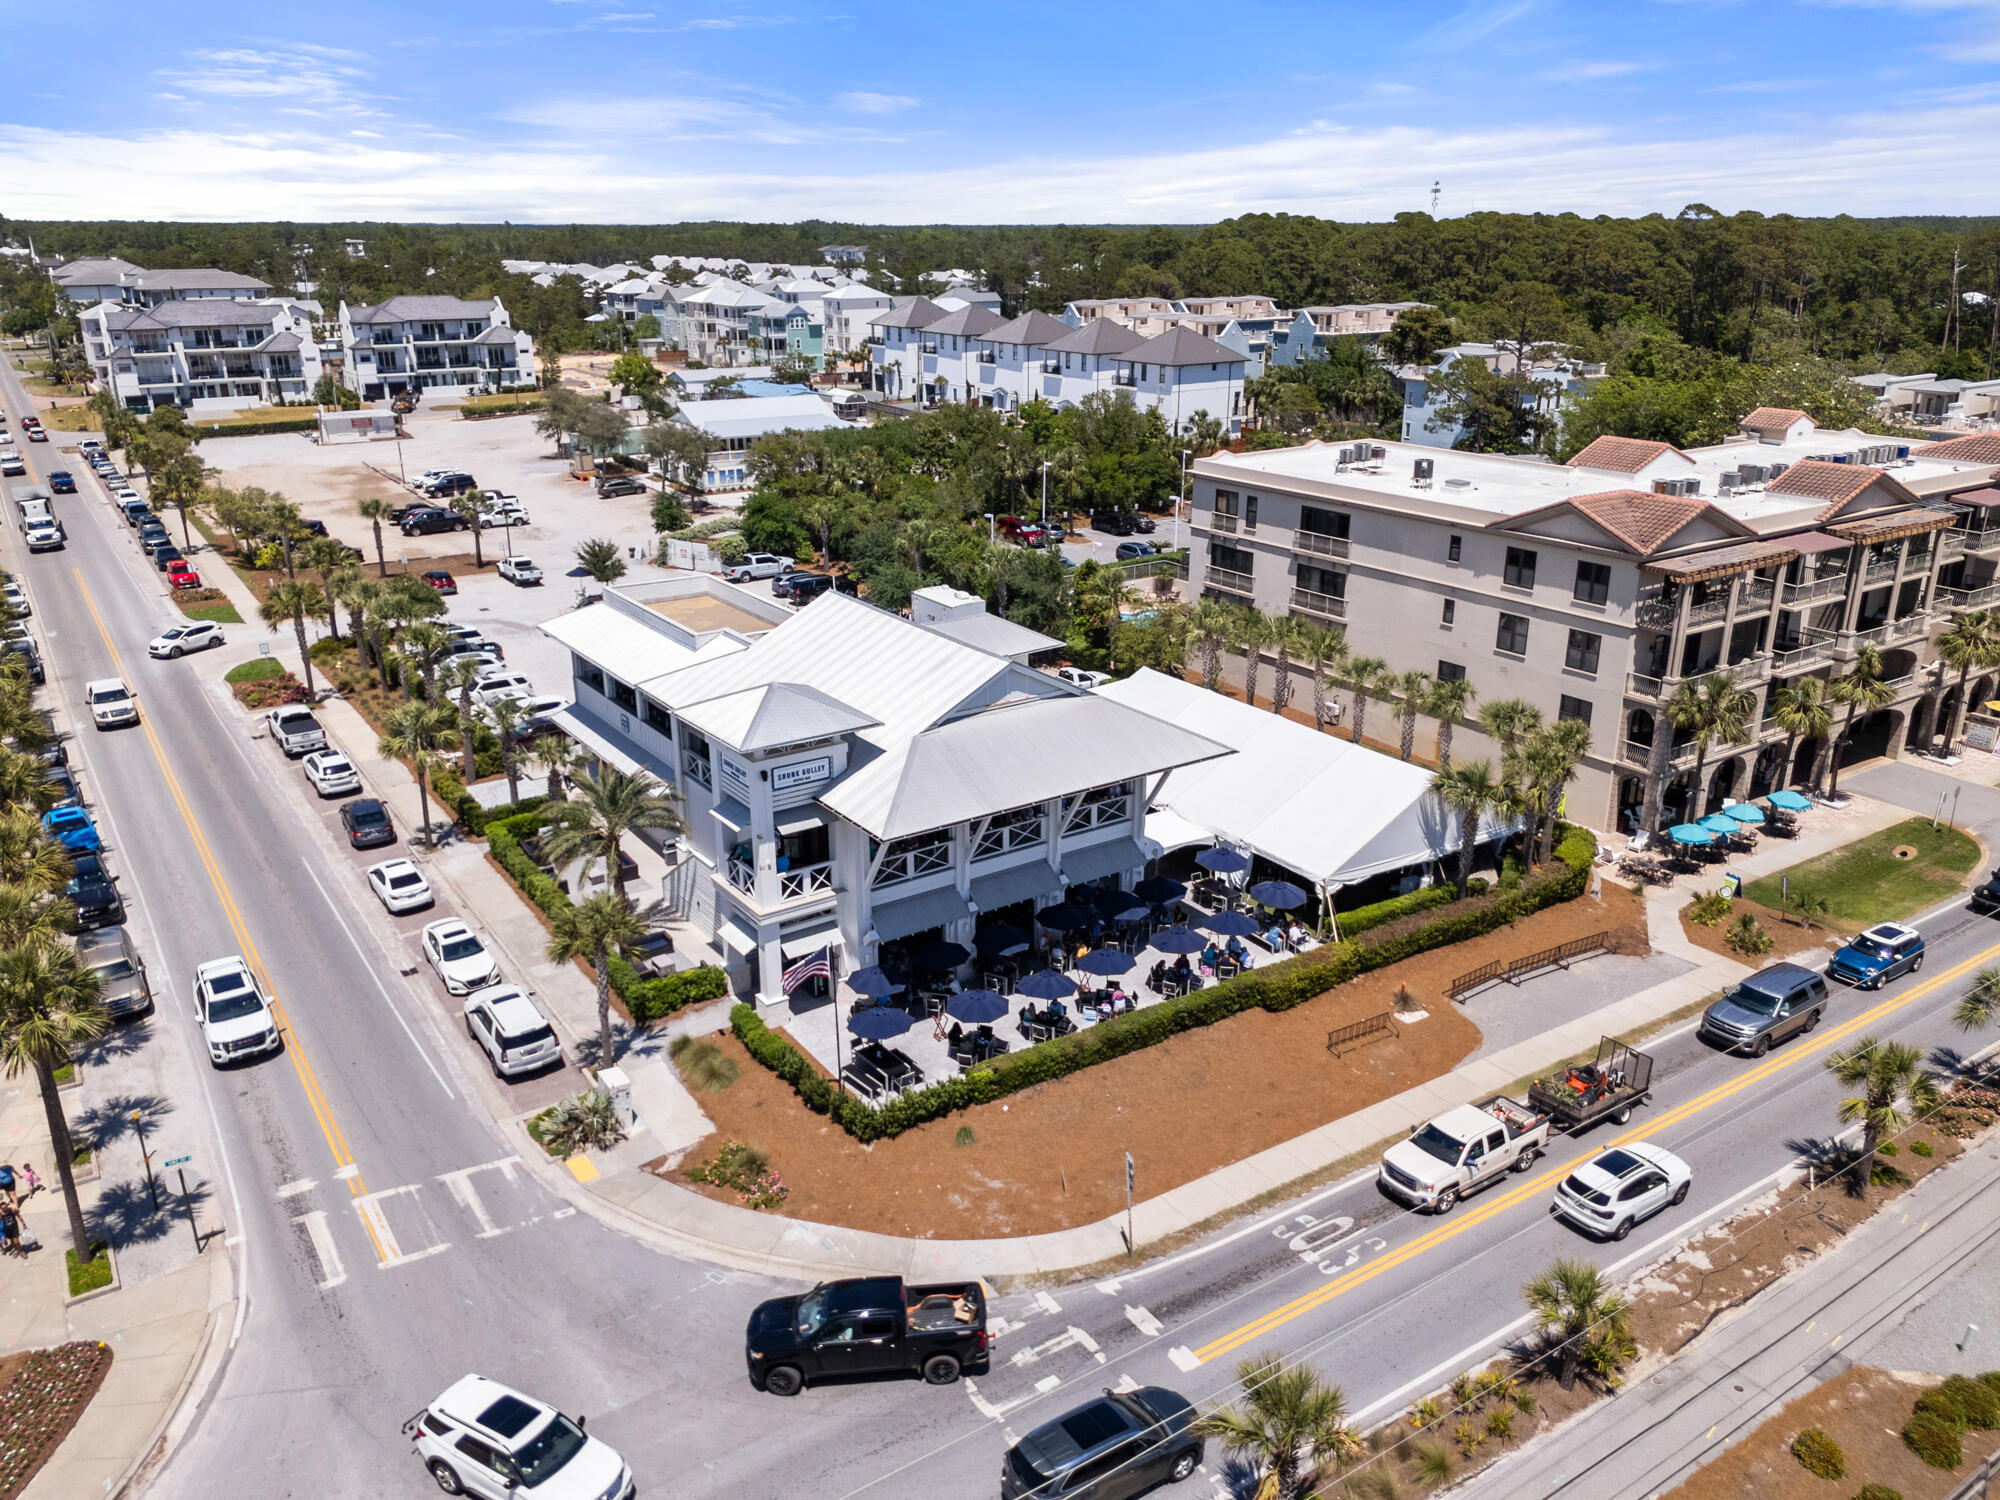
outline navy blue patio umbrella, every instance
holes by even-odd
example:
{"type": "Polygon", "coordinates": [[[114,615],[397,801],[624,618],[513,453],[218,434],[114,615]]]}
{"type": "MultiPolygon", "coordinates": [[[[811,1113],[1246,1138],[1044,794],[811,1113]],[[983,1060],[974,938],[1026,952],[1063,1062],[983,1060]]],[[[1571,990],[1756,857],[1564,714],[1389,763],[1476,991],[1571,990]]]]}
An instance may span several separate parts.
{"type": "Polygon", "coordinates": [[[1007,956],[1024,950],[1031,944],[1028,934],[1017,927],[1007,923],[997,923],[979,930],[975,935],[975,946],[984,954],[1007,956]]]}
{"type": "Polygon", "coordinates": [[[1275,880],[1256,883],[1249,888],[1248,893],[1253,900],[1266,907],[1281,910],[1288,910],[1304,904],[1308,899],[1308,892],[1289,881],[1275,880]]]}
{"type": "Polygon", "coordinates": [[[1094,909],[1079,900],[1066,900],[1036,912],[1035,919],[1038,923],[1053,930],[1066,931],[1084,928],[1100,919],[1094,909]]]}
{"type": "Polygon", "coordinates": [[[923,969],[950,970],[956,968],[970,957],[969,951],[960,944],[947,940],[938,940],[925,945],[912,955],[911,961],[914,966],[923,969]]]}
{"type": "Polygon", "coordinates": [[[1143,921],[1151,915],[1151,906],[1131,893],[1119,891],[1108,891],[1100,894],[1095,904],[1106,920],[1119,923],[1143,921]]]}
{"type": "Polygon", "coordinates": [[[1164,929],[1150,939],[1150,946],[1162,952],[1172,954],[1190,954],[1202,951],[1208,944],[1208,940],[1201,934],[1184,925],[1178,925],[1164,929]]]}
{"type": "Polygon", "coordinates": [[[903,977],[879,966],[869,966],[855,972],[845,981],[856,993],[874,998],[880,998],[900,992],[904,986],[903,977]]]}
{"type": "Polygon", "coordinates": [[[1185,884],[1168,876],[1152,876],[1137,882],[1132,892],[1142,900],[1158,904],[1162,904],[1180,899],[1186,892],[1185,884]]]}
{"type": "Polygon", "coordinates": [[[1232,874],[1246,870],[1250,862],[1246,856],[1234,850],[1218,846],[1201,852],[1196,857],[1197,864],[1215,874],[1232,874]]]}
{"type": "Polygon", "coordinates": [[[914,1025],[914,1018],[904,1011],[895,1008],[876,1005],[857,1010],[848,1018],[847,1029],[851,1034],[869,1040],[885,1040],[904,1034],[914,1025]]]}
{"type": "Polygon", "coordinates": [[[1084,972],[1107,977],[1121,975],[1132,969],[1136,961],[1132,957],[1116,949],[1100,947],[1085,954],[1074,967],[1084,972]]]}
{"type": "Polygon", "coordinates": [[[1078,986],[1065,975],[1049,970],[1040,970],[1025,976],[1015,987],[1016,993],[1029,998],[1047,1001],[1067,998],[1077,991],[1078,986]]]}
{"type": "Polygon", "coordinates": [[[996,991],[980,989],[966,991],[949,997],[945,1007],[946,1013],[958,1021],[974,1024],[988,1024],[1005,1016],[1010,1008],[1007,999],[996,991]]]}
{"type": "Polygon", "coordinates": [[[1198,925],[1211,932],[1224,936],[1248,936],[1262,930],[1258,921],[1244,914],[1233,910],[1225,910],[1201,919],[1198,925]]]}

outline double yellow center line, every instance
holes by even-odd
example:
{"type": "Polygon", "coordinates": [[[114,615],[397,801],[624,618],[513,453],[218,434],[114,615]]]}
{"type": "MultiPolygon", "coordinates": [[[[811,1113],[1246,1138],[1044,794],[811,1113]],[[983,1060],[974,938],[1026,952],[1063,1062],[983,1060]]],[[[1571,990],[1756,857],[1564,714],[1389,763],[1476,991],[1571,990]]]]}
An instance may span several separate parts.
{"type": "MultiPolygon", "coordinates": [[[[1575,1168],[1575,1162],[1540,1173],[1473,1210],[1456,1216],[1407,1243],[1224,1335],[1193,1352],[1204,1363],[1228,1354],[1383,1274],[1434,1249],[1542,1193],[1575,1168]]],[[[1884,1000],[1839,1026],[1818,1033],[1744,1070],[1729,1081],[1662,1112],[1650,1115],[1644,1128],[1634,1128],[1601,1144],[1600,1151],[1635,1142],[1710,1110],[1775,1074],[1818,1056],[1824,1049],[1866,1029],[1900,1009],[1956,981],[2000,955],[1998,944],[1923,983],[1884,1000]]]]}
{"type": "MultiPolygon", "coordinates": [[[[286,1041],[286,1051],[314,1117],[333,1156],[337,1176],[343,1174],[354,1198],[364,1196],[367,1190],[339,1124],[327,1100],[314,1067],[297,1038],[248,927],[166,753],[140,703],[140,724],[154,755],[165,786],[182,819],[191,842],[211,882],[229,926],[268,999],[286,1041]]],[[[79,570],[72,568],[75,583],[119,675],[128,680],[122,658],[79,570]]],[[[360,1215],[380,1260],[388,1257],[366,1213],[360,1215]]]]}

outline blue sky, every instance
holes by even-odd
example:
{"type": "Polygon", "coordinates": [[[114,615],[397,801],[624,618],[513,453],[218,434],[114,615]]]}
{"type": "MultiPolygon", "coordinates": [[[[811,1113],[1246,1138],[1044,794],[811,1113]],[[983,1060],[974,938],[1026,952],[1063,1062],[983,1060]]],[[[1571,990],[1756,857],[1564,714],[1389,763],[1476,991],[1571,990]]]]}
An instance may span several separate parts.
{"type": "Polygon", "coordinates": [[[64,6],[8,4],[9,87],[0,104],[0,211],[15,217],[587,221],[840,218],[874,222],[1204,221],[1257,209],[1373,219],[1425,206],[1434,180],[1445,216],[1483,209],[1672,214],[1685,202],[1808,214],[2000,212],[1991,145],[2000,124],[2000,0],[1497,0],[1467,5],[1069,0],[947,5],[835,0],[357,0],[313,8],[212,0],[184,8],[115,0],[83,28],[64,6]]]}

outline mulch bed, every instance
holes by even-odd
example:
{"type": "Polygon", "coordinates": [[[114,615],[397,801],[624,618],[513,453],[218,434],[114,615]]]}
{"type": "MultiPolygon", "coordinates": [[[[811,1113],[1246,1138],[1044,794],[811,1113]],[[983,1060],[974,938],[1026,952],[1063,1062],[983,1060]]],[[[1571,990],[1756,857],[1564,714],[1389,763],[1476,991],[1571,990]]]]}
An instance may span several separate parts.
{"type": "Polygon", "coordinates": [[[1845,935],[1819,922],[1808,929],[1797,916],[1783,917],[1777,911],[1745,898],[1737,898],[1732,904],[1730,915],[1713,928],[1690,921],[1683,907],[1680,920],[1683,933],[1691,942],[1708,951],[1754,967],[1773,960],[1794,957],[1800,954],[1815,955],[1836,949],[1844,943],[1845,935]],[[1738,916],[1746,912],[1753,915],[1773,942],[1771,952],[1761,956],[1744,955],[1727,946],[1725,935],[1738,916]]]}
{"type": "Polygon", "coordinates": [[[0,1465],[0,1500],[14,1500],[25,1488],[67,1436],[100,1387],[113,1361],[109,1346],[95,1342],[74,1342],[6,1357],[0,1369],[0,1465]]]}
{"type": "MultiPolygon", "coordinates": [[[[802,1105],[791,1088],[755,1062],[726,1030],[715,1039],[741,1072],[735,1085],[697,1100],[718,1131],[671,1168],[664,1159],[648,1166],[677,1182],[721,1140],[738,1140],[764,1150],[790,1190],[782,1214],[904,1236],[950,1238],[1032,1234],[1094,1222],[1124,1208],[1123,1151],[1133,1153],[1141,1196],[1152,1197],[1453,1069],[1479,1046],[1480,1028],[1441,996],[1454,976],[1496,959],[1530,953],[1596,931],[1629,927],[1638,912],[1631,893],[1606,885],[1606,902],[1584,898],[1543,911],[1509,928],[1375,971],[1284,1013],[1253,1012],[866,1146],[802,1105]],[[1394,1008],[1396,988],[1406,985],[1430,1015],[1399,1027],[1399,1037],[1332,1057],[1325,1045],[1328,1030],[1394,1008]],[[955,1144],[962,1128],[973,1132],[968,1145],[955,1144]]],[[[691,1185],[725,1202],[736,1199],[724,1190],[691,1185]]]]}

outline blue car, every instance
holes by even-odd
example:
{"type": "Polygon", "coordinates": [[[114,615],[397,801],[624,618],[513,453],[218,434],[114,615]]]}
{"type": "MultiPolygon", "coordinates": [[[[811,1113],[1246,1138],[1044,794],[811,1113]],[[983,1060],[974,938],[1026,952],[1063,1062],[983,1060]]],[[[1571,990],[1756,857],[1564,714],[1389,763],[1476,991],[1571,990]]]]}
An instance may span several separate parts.
{"type": "Polygon", "coordinates": [[[48,476],[48,482],[51,492],[57,494],[75,494],[76,484],[73,477],[67,470],[51,470],[48,476]]]}
{"type": "Polygon", "coordinates": [[[1925,946],[1923,936],[1913,928],[1891,923],[1883,923],[1864,930],[1837,953],[1827,968],[1830,976],[1864,989],[1876,989],[1904,973],[1915,973],[1922,968],[1925,946]]]}
{"type": "Polygon", "coordinates": [[[95,851],[101,849],[101,839],[92,819],[83,808],[75,806],[54,808],[43,816],[43,829],[65,847],[72,850],[95,851]]]}

